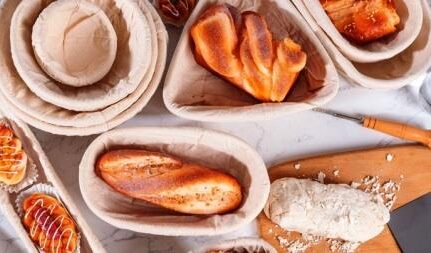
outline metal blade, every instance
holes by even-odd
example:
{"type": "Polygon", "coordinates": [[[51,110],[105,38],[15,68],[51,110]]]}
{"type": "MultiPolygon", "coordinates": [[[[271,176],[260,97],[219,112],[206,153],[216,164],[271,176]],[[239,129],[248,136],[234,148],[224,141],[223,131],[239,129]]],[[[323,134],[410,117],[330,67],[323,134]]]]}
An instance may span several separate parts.
{"type": "Polygon", "coordinates": [[[362,117],[358,117],[347,115],[342,113],[327,109],[321,108],[314,108],[313,111],[317,112],[322,113],[333,116],[334,117],[341,118],[347,120],[353,121],[357,123],[361,123],[363,122],[363,118],[362,117]]]}

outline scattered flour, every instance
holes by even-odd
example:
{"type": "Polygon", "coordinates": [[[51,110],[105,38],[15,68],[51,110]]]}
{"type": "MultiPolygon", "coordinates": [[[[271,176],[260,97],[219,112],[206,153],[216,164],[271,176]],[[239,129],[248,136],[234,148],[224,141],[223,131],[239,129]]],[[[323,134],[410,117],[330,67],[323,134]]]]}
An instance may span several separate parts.
{"type": "Polygon", "coordinates": [[[361,183],[356,182],[352,181],[354,182],[351,182],[351,187],[355,189],[359,188],[361,185],[361,183]]]}
{"type": "Polygon", "coordinates": [[[324,181],[326,177],[326,174],[321,171],[318,173],[318,176],[317,181],[323,184],[324,184],[324,181]]]}
{"type": "Polygon", "coordinates": [[[362,183],[366,186],[365,188],[365,192],[371,193],[375,195],[376,197],[380,198],[384,201],[385,205],[388,209],[391,209],[394,204],[396,200],[396,192],[400,191],[400,185],[391,180],[387,181],[383,183],[380,183],[379,178],[378,176],[366,176],[362,181],[362,183]]]}
{"type": "Polygon", "coordinates": [[[302,235],[301,239],[293,240],[291,241],[281,236],[279,236],[276,238],[279,242],[281,246],[285,249],[287,253],[301,253],[306,251],[310,246],[319,244],[323,238],[324,237],[310,235],[306,234],[302,234],[302,235]]]}
{"type": "Polygon", "coordinates": [[[330,247],[331,252],[351,253],[354,253],[356,250],[360,245],[360,243],[354,242],[350,242],[341,240],[333,239],[328,239],[326,240],[330,247]]]}

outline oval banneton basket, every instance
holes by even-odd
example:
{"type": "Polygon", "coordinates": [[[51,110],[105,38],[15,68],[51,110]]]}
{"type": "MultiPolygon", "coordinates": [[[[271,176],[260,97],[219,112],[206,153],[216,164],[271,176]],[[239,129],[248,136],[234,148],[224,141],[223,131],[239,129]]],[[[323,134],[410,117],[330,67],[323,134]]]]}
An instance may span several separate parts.
{"type": "MultiPolygon", "coordinates": [[[[39,176],[34,184],[41,183],[52,185],[56,190],[62,201],[75,221],[80,233],[80,253],[87,253],[98,252],[102,253],[106,252],[102,245],[88,224],[84,219],[80,210],[72,199],[68,192],[55,171],[36,138],[27,125],[13,116],[0,111],[0,118],[6,118],[13,128],[16,134],[20,139],[27,154],[34,162],[38,171],[39,176]]],[[[9,193],[5,191],[0,191],[0,206],[2,213],[10,223],[17,233],[26,248],[27,252],[31,252],[38,253],[39,251],[28,235],[28,233],[24,227],[15,205],[15,201],[20,192],[14,193],[9,193]]]]}
{"type": "Polygon", "coordinates": [[[197,250],[190,251],[189,253],[197,253],[222,252],[232,252],[255,253],[277,253],[276,249],[273,248],[270,244],[263,240],[258,238],[240,238],[240,239],[225,241],[219,243],[215,243],[207,245],[197,250]]]}
{"type": "Polygon", "coordinates": [[[293,2],[299,1],[306,7],[307,11],[311,14],[311,18],[317,22],[319,27],[323,30],[344,56],[352,61],[366,63],[380,61],[391,58],[403,51],[410,46],[420,33],[423,17],[422,7],[420,1],[413,0],[394,0],[397,8],[397,12],[400,17],[401,21],[398,32],[385,38],[368,44],[364,46],[356,45],[343,37],[336,28],[322,6],[319,0],[297,0],[293,2]]]}
{"type": "Polygon", "coordinates": [[[266,120],[314,108],[325,104],[335,96],[338,90],[338,75],[331,59],[317,38],[290,1],[282,0],[210,0],[199,2],[187,23],[178,44],[166,77],[163,93],[164,101],[167,107],[172,113],[185,118],[203,121],[251,121],[266,120]],[[271,30],[278,37],[284,37],[289,36],[302,45],[303,49],[308,55],[308,61],[305,69],[301,73],[293,89],[284,102],[278,103],[260,103],[244,92],[233,85],[214,75],[196,63],[191,48],[189,36],[189,31],[194,22],[202,12],[211,4],[229,3],[242,11],[253,10],[265,16],[271,30]]]}
{"type": "Polygon", "coordinates": [[[337,48],[331,41],[324,32],[314,20],[301,0],[293,0],[293,1],[327,49],[340,72],[350,80],[364,87],[374,89],[397,89],[402,87],[411,83],[427,71],[431,64],[430,58],[431,54],[431,10],[426,0],[417,1],[422,4],[423,16],[423,20],[421,30],[419,35],[411,46],[396,56],[389,59],[373,63],[355,63],[347,59],[337,48]]]}
{"type": "Polygon", "coordinates": [[[142,127],[142,128],[121,129],[108,132],[97,138],[87,149],[80,164],[79,180],[81,192],[86,203],[97,216],[106,222],[116,227],[143,233],[174,236],[191,236],[216,235],[230,232],[253,221],[265,205],[269,192],[269,181],[265,165],[260,156],[248,144],[237,138],[223,133],[197,128],[142,127]],[[225,171],[238,179],[243,188],[244,198],[242,205],[236,210],[228,214],[204,216],[179,214],[151,204],[147,202],[128,197],[116,191],[95,174],[95,164],[99,156],[111,148],[126,148],[143,148],[149,150],[167,153],[188,161],[225,171]]]}
{"type": "MultiPolygon", "coordinates": [[[[78,127],[72,126],[62,126],[48,123],[43,121],[31,114],[25,109],[16,105],[0,91],[0,98],[4,106],[18,117],[27,123],[35,127],[54,134],[73,136],[85,136],[104,132],[121,124],[134,116],[142,110],[156,91],[161,79],[166,63],[168,36],[165,27],[156,11],[148,1],[140,0],[133,0],[140,7],[144,14],[152,19],[157,37],[156,43],[154,47],[159,52],[153,52],[154,55],[157,55],[157,59],[154,65],[154,74],[147,77],[142,81],[149,82],[148,86],[143,93],[130,107],[115,117],[111,119],[104,118],[104,123],[95,125],[78,127]]],[[[6,57],[0,57],[0,67],[9,75],[0,75],[1,86],[7,82],[22,82],[14,68],[8,68],[12,63],[10,58],[6,57]]],[[[54,107],[45,107],[46,111],[57,115],[59,119],[69,118],[69,121],[76,121],[77,118],[70,118],[71,111],[64,111],[58,112],[54,107]]],[[[0,42],[0,54],[5,54],[9,49],[9,45],[5,40],[0,42]]],[[[91,118],[85,119],[86,124],[94,122],[97,118],[91,118]]],[[[12,4],[12,6],[16,6],[18,1],[7,0],[6,3],[12,4]]],[[[11,15],[11,13],[1,13],[2,11],[12,7],[0,9],[0,17],[3,15],[11,15]]],[[[128,96],[137,96],[136,92],[128,96]]],[[[99,114],[100,117],[106,117],[102,114],[99,114]]],[[[43,106],[50,104],[43,103],[43,106]]],[[[0,34],[3,32],[0,28],[0,34]]]]}

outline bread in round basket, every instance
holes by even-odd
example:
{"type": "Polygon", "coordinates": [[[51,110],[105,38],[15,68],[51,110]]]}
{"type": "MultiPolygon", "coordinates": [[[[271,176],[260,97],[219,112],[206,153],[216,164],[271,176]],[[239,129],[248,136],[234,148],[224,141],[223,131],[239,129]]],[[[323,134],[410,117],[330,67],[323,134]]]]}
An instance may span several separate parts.
{"type": "Polygon", "coordinates": [[[262,0],[211,0],[209,1],[200,1],[183,29],[183,33],[179,41],[166,77],[163,93],[164,102],[170,112],[178,116],[194,120],[224,122],[233,121],[237,122],[244,121],[250,121],[267,120],[311,109],[325,104],[335,96],[338,90],[338,74],[329,56],[321,43],[293,5],[289,1],[281,0],[268,1],[262,0]],[[261,103],[245,92],[207,70],[196,62],[191,45],[190,36],[190,29],[203,12],[211,6],[225,3],[234,6],[240,12],[251,10],[257,12],[265,18],[269,28],[277,39],[289,37],[301,46],[303,51],[307,54],[307,63],[291,90],[286,99],[279,103],[261,103]]]}
{"type": "Polygon", "coordinates": [[[32,43],[34,51],[34,55],[41,68],[52,78],[64,84],[76,87],[80,87],[90,85],[102,79],[110,70],[116,57],[117,49],[117,38],[116,33],[109,19],[106,15],[98,6],[86,1],[78,1],[58,0],[52,3],[41,12],[33,26],[32,37],[32,43]]]}
{"type": "Polygon", "coordinates": [[[86,203],[97,216],[108,223],[119,228],[144,233],[175,236],[197,236],[222,234],[230,232],[252,222],[262,209],[266,202],[269,191],[269,180],[266,169],[261,157],[247,144],[238,138],[219,132],[199,128],[175,127],[142,127],[138,128],[122,129],[110,131],[100,136],[91,143],[85,153],[80,164],[79,180],[81,192],[86,203]],[[168,154],[184,161],[208,167],[228,174],[237,179],[242,187],[243,201],[239,208],[228,213],[215,215],[188,215],[171,211],[144,201],[132,198],[115,190],[99,177],[96,173],[96,163],[101,155],[110,150],[123,149],[143,149],[168,154]]]}
{"type": "Polygon", "coordinates": [[[380,61],[391,58],[408,48],[415,40],[419,34],[421,29],[423,17],[422,7],[420,1],[402,0],[390,0],[395,4],[397,13],[400,19],[400,24],[396,26],[398,30],[396,33],[364,45],[360,45],[351,42],[340,33],[325,11],[320,0],[293,0],[295,5],[302,4],[310,15],[307,21],[311,19],[320,27],[344,56],[352,61],[366,63],[380,61]]]}
{"type": "MultiPolygon", "coordinates": [[[[130,95],[137,100],[130,107],[113,118],[109,120],[107,119],[102,123],[94,125],[78,127],[68,126],[61,126],[44,122],[38,118],[34,117],[34,114],[30,114],[19,107],[15,106],[14,102],[10,100],[0,91],[0,97],[4,103],[5,107],[27,123],[35,127],[54,134],[73,136],[84,136],[101,133],[119,125],[139,113],[142,109],[149,101],[159,85],[166,64],[167,48],[167,34],[165,27],[157,13],[150,3],[140,0],[134,0],[146,17],[151,20],[150,26],[156,35],[152,41],[154,41],[153,48],[157,48],[157,52],[152,53],[157,56],[153,64],[154,74],[146,76],[142,82],[148,82],[148,87],[143,91],[142,95],[136,92],[130,95]]],[[[1,75],[0,78],[1,83],[6,82],[11,82],[15,84],[22,81],[12,66],[11,57],[0,58],[0,69],[4,70],[9,75],[1,75]]],[[[57,117],[65,117],[56,120],[78,121],[82,118],[75,117],[70,117],[76,114],[64,114],[65,111],[60,111],[57,117]]],[[[13,9],[5,8],[0,10],[0,19],[11,16],[13,9]]],[[[47,111],[52,112],[56,112],[56,108],[44,102],[42,109],[48,105],[47,111]]],[[[1,48],[8,48],[8,40],[0,41],[1,48]]],[[[19,1],[14,1],[8,0],[8,4],[15,7],[19,1]]],[[[84,118],[85,122],[94,123],[94,118],[84,118]]],[[[34,100],[34,106],[39,105],[40,100],[34,100]]],[[[0,50],[0,55],[5,55],[6,51],[0,50]]],[[[7,33],[10,31],[6,30],[0,30],[0,34],[3,32],[7,33]]],[[[27,95],[32,93],[25,93],[27,95]]]]}
{"type": "MultiPolygon", "coordinates": [[[[78,112],[87,112],[101,110],[114,105],[122,109],[126,108],[135,101],[129,99],[120,106],[114,104],[125,100],[131,94],[139,90],[139,86],[146,85],[142,80],[146,75],[152,75],[151,64],[154,59],[152,41],[155,35],[152,33],[149,22],[132,1],[124,0],[112,0],[104,1],[88,0],[89,3],[93,3],[105,13],[114,28],[117,38],[117,52],[115,60],[107,75],[98,82],[86,87],[73,87],[58,82],[51,78],[39,65],[32,46],[32,31],[38,17],[53,0],[46,1],[40,0],[23,0],[16,8],[11,21],[10,38],[11,51],[14,65],[21,78],[25,82],[25,86],[7,87],[9,92],[18,89],[22,90],[27,89],[38,98],[58,107],[57,112],[61,108],[78,112]]],[[[36,106],[27,108],[34,115],[47,115],[36,106]]],[[[26,108],[28,103],[21,101],[15,101],[22,108],[26,108]]],[[[36,51],[41,52],[37,49],[42,45],[38,41],[34,41],[36,51]]],[[[72,3],[80,3],[85,0],[79,0],[72,3]]],[[[105,112],[105,117],[110,118],[109,114],[105,112]]]]}
{"type": "Polygon", "coordinates": [[[305,6],[300,0],[294,0],[297,7],[307,20],[312,28],[325,46],[342,74],[355,83],[367,88],[374,89],[397,89],[411,83],[428,70],[431,65],[429,58],[431,54],[431,10],[426,0],[416,1],[421,4],[423,13],[423,20],[421,29],[419,35],[413,43],[405,50],[392,58],[372,63],[357,63],[353,62],[343,55],[319,26],[312,18],[305,6]]]}

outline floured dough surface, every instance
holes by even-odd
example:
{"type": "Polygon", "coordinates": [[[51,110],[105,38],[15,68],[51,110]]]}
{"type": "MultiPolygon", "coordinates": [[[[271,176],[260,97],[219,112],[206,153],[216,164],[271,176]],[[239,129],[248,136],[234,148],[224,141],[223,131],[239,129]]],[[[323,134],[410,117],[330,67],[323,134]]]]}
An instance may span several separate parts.
{"type": "Polygon", "coordinates": [[[356,242],[364,242],[376,236],[383,231],[385,225],[390,219],[389,211],[385,206],[382,201],[376,198],[372,195],[346,185],[331,184],[327,185],[307,179],[283,178],[272,183],[270,195],[264,210],[267,217],[284,229],[291,231],[296,231],[301,233],[346,240],[356,242]]]}
{"type": "Polygon", "coordinates": [[[52,3],[41,12],[33,27],[32,38],[32,43],[36,59],[45,72],[56,80],[64,84],[79,87],[92,84],[102,79],[110,70],[115,60],[117,49],[117,38],[116,33],[110,21],[106,15],[98,6],[86,1],[80,1],[60,0],[52,3]]]}

